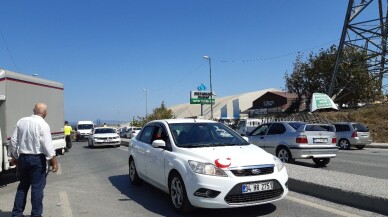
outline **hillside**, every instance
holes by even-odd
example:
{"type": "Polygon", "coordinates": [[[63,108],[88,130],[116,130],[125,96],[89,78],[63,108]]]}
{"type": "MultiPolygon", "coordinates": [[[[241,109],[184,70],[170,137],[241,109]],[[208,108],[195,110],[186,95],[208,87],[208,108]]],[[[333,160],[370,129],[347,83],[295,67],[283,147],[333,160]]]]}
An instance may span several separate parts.
{"type": "Polygon", "coordinates": [[[365,124],[370,130],[373,142],[382,143],[388,143],[388,104],[380,104],[378,105],[369,105],[361,108],[355,109],[344,109],[339,111],[323,112],[318,112],[310,113],[302,112],[297,114],[293,114],[287,117],[287,119],[290,119],[312,123],[322,123],[345,122],[359,122],[365,124]]]}
{"type": "Polygon", "coordinates": [[[370,130],[373,142],[381,142],[388,143],[388,104],[382,104],[380,105],[372,105],[357,109],[342,110],[335,112],[318,112],[319,116],[332,122],[343,121],[347,121],[360,122],[365,124],[370,130]]]}

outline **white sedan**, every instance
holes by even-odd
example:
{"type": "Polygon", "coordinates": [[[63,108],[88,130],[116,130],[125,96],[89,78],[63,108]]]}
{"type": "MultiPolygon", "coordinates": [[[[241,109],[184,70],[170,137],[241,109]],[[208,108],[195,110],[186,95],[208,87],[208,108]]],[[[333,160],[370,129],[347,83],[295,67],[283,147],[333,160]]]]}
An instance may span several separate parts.
{"type": "Polygon", "coordinates": [[[145,181],[169,194],[174,209],[180,213],[189,212],[193,207],[212,208],[228,208],[250,206],[274,202],[280,200],[288,194],[288,175],[285,167],[279,159],[256,146],[251,144],[231,129],[221,123],[205,120],[189,119],[155,120],[147,124],[132,141],[129,147],[129,156],[128,161],[130,182],[135,185],[145,181]]]}
{"type": "Polygon", "coordinates": [[[121,139],[114,128],[106,127],[98,127],[93,130],[93,134],[89,137],[88,144],[89,147],[102,146],[108,145],[112,145],[116,147],[119,147],[121,143],[121,139]]]}

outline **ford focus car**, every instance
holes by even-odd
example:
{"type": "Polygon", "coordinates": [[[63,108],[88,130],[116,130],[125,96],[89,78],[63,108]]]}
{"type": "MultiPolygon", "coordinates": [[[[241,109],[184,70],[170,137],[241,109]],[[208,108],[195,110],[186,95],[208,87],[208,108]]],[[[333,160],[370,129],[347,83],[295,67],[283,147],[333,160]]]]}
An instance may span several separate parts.
{"type": "Polygon", "coordinates": [[[102,146],[111,145],[116,147],[120,146],[121,142],[121,139],[114,128],[106,127],[99,127],[94,129],[93,134],[89,137],[88,141],[88,145],[89,147],[102,146]]]}
{"type": "Polygon", "coordinates": [[[279,159],[256,146],[249,143],[234,131],[221,123],[206,120],[190,119],[172,119],[170,120],[159,120],[148,123],[137,135],[129,146],[129,156],[128,161],[130,182],[135,185],[145,181],[169,194],[172,205],[177,212],[184,213],[190,211],[193,207],[212,208],[227,208],[251,206],[268,203],[280,200],[288,194],[288,175],[285,167],[279,159]]]}

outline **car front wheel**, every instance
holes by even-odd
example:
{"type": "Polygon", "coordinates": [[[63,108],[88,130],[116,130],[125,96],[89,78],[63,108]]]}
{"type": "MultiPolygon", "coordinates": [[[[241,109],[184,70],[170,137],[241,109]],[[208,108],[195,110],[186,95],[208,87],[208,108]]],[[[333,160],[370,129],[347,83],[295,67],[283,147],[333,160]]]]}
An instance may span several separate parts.
{"type": "Polygon", "coordinates": [[[186,213],[192,210],[192,206],[188,200],[186,191],[185,186],[182,179],[180,175],[176,173],[173,173],[171,177],[169,182],[170,196],[173,207],[178,213],[186,213]]]}
{"type": "Polygon", "coordinates": [[[291,163],[293,161],[290,151],[285,147],[281,147],[277,149],[276,156],[284,163],[291,163]]]}
{"type": "Polygon", "coordinates": [[[131,158],[129,161],[129,175],[130,181],[133,185],[137,185],[141,183],[141,179],[139,177],[137,173],[136,166],[134,160],[131,158]]]}
{"type": "Polygon", "coordinates": [[[330,162],[330,158],[313,158],[313,162],[318,166],[321,167],[325,166],[330,162]]]}
{"type": "Polygon", "coordinates": [[[341,139],[339,142],[339,147],[340,149],[349,150],[350,148],[350,142],[346,139],[341,139]]]}

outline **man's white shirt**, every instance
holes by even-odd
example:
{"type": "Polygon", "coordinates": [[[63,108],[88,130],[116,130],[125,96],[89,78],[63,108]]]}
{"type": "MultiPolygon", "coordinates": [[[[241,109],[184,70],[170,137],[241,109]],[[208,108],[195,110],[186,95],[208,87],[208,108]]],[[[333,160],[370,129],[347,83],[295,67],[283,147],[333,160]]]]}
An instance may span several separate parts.
{"type": "Polygon", "coordinates": [[[47,159],[51,159],[55,154],[54,148],[52,144],[52,140],[50,128],[46,121],[40,116],[36,115],[31,115],[33,116],[21,118],[17,123],[10,142],[10,150],[9,154],[17,159],[18,159],[20,154],[45,154],[47,159]]]}

